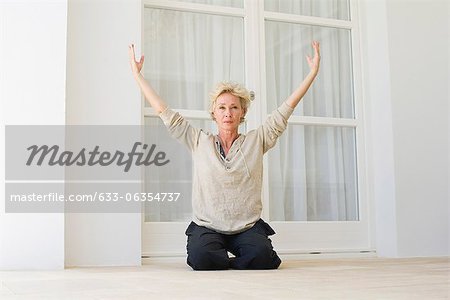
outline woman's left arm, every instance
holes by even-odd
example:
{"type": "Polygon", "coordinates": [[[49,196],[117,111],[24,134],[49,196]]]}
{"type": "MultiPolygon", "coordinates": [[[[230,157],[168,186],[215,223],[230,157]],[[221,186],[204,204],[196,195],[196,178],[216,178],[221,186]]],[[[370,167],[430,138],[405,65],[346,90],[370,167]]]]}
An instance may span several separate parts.
{"type": "Polygon", "coordinates": [[[292,108],[295,108],[300,101],[306,93],[310,87],[317,75],[319,70],[320,60],[320,47],[319,42],[315,41],[311,44],[314,49],[314,56],[312,59],[309,55],[306,57],[308,63],[310,67],[310,72],[300,85],[288,98],[285,102],[292,108]]]}

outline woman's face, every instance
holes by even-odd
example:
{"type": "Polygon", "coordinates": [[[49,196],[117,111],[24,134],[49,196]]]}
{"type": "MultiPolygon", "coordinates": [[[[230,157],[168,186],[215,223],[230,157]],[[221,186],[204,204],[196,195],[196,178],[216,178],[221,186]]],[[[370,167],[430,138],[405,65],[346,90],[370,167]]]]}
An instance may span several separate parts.
{"type": "Polygon", "coordinates": [[[245,115],[242,107],[239,98],[229,93],[223,93],[216,99],[216,103],[213,114],[214,114],[215,120],[219,128],[219,129],[226,130],[237,131],[240,123],[241,118],[245,115]]]}

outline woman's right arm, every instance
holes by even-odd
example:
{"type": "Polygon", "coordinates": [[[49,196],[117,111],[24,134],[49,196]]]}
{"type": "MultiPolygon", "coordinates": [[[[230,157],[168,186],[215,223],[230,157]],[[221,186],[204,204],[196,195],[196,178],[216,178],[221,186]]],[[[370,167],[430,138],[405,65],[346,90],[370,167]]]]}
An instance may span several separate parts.
{"type": "Polygon", "coordinates": [[[134,77],[146,99],[155,111],[159,114],[163,112],[167,108],[167,104],[159,96],[148,83],[142,75],[141,71],[144,61],[144,56],[142,55],[139,62],[135,60],[134,43],[129,46],[129,54],[130,64],[132,71],[134,77]]]}
{"type": "Polygon", "coordinates": [[[201,130],[193,127],[180,114],[169,109],[167,105],[152,88],[140,73],[144,62],[144,56],[141,57],[139,62],[135,60],[134,44],[129,45],[129,53],[130,63],[133,75],[145,97],[150,104],[157,113],[164,123],[172,137],[184,144],[192,151],[194,151],[198,143],[199,136],[201,130]]]}

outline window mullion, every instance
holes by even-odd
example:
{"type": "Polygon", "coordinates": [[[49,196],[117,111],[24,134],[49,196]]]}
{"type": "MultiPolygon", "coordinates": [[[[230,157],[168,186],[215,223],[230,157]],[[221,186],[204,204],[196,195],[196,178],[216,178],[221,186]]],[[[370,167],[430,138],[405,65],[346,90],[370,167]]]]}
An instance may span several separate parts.
{"type": "Polygon", "coordinates": [[[225,16],[244,17],[244,9],[240,8],[236,8],[223,6],[219,6],[204,4],[193,3],[177,1],[157,0],[143,0],[144,4],[144,7],[158,8],[163,9],[175,10],[185,12],[193,12],[198,13],[211,14],[225,16]]]}
{"type": "Polygon", "coordinates": [[[337,28],[346,29],[351,29],[354,25],[354,21],[349,21],[326,18],[300,15],[291,14],[275,12],[271,12],[265,11],[264,14],[264,19],[268,21],[284,22],[287,23],[300,24],[318,26],[337,28]]]}
{"type": "Polygon", "coordinates": [[[357,120],[353,119],[343,118],[318,117],[310,116],[298,116],[292,115],[289,119],[289,124],[291,125],[295,124],[300,125],[305,125],[328,126],[351,127],[356,127],[358,124],[357,120]]]}

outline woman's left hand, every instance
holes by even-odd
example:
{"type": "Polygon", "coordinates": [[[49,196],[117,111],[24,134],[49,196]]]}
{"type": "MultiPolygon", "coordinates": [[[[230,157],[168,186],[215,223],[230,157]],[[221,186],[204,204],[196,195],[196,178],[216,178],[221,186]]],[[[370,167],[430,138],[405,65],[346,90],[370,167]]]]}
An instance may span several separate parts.
{"type": "Polygon", "coordinates": [[[308,55],[306,56],[308,64],[309,64],[311,72],[312,72],[315,74],[317,74],[319,70],[320,60],[320,46],[319,42],[315,41],[312,42],[312,46],[314,49],[314,57],[312,58],[308,55]]]}

